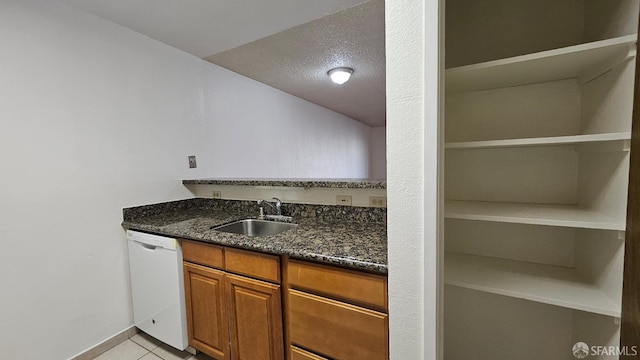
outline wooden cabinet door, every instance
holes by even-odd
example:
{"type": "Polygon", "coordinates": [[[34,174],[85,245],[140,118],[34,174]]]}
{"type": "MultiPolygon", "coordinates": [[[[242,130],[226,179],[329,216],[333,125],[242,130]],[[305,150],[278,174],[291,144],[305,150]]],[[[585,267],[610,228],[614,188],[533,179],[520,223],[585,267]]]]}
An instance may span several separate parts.
{"type": "Polygon", "coordinates": [[[194,347],[218,360],[229,360],[228,321],[226,310],[226,295],[224,289],[225,272],[216,270],[184,261],[185,294],[189,344],[194,347]]]}
{"type": "Polygon", "coordinates": [[[284,360],[281,299],[280,286],[265,282],[228,274],[226,278],[226,283],[229,317],[229,329],[231,341],[231,360],[284,360]]]}

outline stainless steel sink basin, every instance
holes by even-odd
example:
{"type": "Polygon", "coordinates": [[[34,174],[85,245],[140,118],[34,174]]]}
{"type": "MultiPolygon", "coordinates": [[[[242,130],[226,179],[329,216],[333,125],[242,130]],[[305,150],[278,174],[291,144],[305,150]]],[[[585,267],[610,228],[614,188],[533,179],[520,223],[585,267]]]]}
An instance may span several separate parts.
{"type": "Polygon", "coordinates": [[[278,234],[285,231],[296,228],[299,224],[263,220],[253,219],[246,219],[215,227],[212,227],[213,230],[231,233],[242,234],[250,236],[265,237],[278,234]]]}

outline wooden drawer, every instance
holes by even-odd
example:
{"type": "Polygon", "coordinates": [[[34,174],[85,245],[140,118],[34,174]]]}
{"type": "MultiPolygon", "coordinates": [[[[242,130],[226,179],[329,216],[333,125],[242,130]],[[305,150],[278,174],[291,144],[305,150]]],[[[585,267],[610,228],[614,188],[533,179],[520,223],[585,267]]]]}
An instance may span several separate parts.
{"type": "Polygon", "coordinates": [[[295,288],[360,305],[383,311],[388,313],[387,277],[383,276],[310,263],[292,260],[288,262],[288,280],[291,288],[295,288]]]}
{"type": "Polygon", "coordinates": [[[290,360],[329,360],[325,358],[317,355],[296,347],[295,346],[291,346],[290,348],[291,352],[291,356],[290,360]]]}
{"type": "Polygon", "coordinates": [[[249,251],[230,248],[225,248],[225,269],[230,272],[268,281],[280,284],[280,258],[274,255],[270,255],[249,251]]]}
{"type": "Polygon", "coordinates": [[[330,358],[356,360],[388,360],[388,318],[386,314],[302,292],[295,290],[288,290],[289,310],[289,333],[291,343],[326,356],[330,358]]]}
{"type": "Polygon", "coordinates": [[[181,240],[182,246],[183,260],[186,261],[224,270],[224,252],[223,247],[206,243],[188,240],[181,240]]]}

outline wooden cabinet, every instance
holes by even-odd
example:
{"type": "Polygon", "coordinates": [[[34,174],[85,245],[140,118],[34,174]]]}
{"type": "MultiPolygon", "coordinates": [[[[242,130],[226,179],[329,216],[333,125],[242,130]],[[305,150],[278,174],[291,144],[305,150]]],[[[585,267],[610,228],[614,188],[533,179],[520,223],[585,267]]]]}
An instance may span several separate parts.
{"type": "Polygon", "coordinates": [[[300,261],[290,260],[288,264],[288,282],[291,287],[324,295],[351,303],[387,312],[388,308],[387,279],[383,276],[329,266],[300,261]]]}
{"type": "Polygon", "coordinates": [[[225,269],[229,272],[267,281],[275,283],[280,283],[280,261],[279,257],[271,255],[237,249],[227,248],[225,251],[225,269]]]}
{"type": "Polygon", "coordinates": [[[267,254],[182,240],[189,344],[193,347],[219,360],[282,360],[286,358],[290,360],[388,360],[388,308],[386,276],[284,258],[267,254]],[[281,281],[284,276],[282,282],[286,288],[284,305],[281,281]],[[283,327],[283,315],[288,319],[283,327]]]}
{"type": "Polygon", "coordinates": [[[588,0],[566,1],[484,0],[473,2],[446,0],[446,63],[451,66],[445,71],[445,184],[444,329],[444,359],[557,359],[571,357],[571,347],[578,341],[597,346],[618,345],[629,165],[629,154],[638,8],[638,1],[617,0],[607,1],[588,0]]]}
{"type": "Polygon", "coordinates": [[[218,269],[224,269],[224,247],[213,245],[194,241],[184,240],[182,242],[183,259],[190,262],[218,269]]]}
{"type": "Polygon", "coordinates": [[[284,359],[282,320],[282,314],[280,286],[240,276],[227,275],[226,281],[229,315],[229,330],[231,337],[231,352],[233,360],[248,359],[263,360],[284,359]]]}
{"type": "Polygon", "coordinates": [[[225,281],[225,272],[190,263],[185,261],[184,266],[185,288],[185,299],[187,306],[187,317],[189,344],[217,359],[229,359],[228,320],[226,306],[225,281]]]}
{"type": "Polygon", "coordinates": [[[365,360],[388,359],[387,338],[388,319],[386,314],[353,305],[291,289],[288,293],[289,305],[289,323],[290,340],[292,344],[296,344],[335,359],[365,360]]]}
{"type": "Polygon", "coordinates": [[[182,240],[183,249],[186,305],[189,336],[189,345],[219,360],[253,359],[258,360],[280,360],[284,359],[281,294],[279,257],[247,251],[182,240]],[[278,283],[272,283],[234,274],[239,273],[261,279],[267,279],[278,283]]]}
{"type": "Polygon", "coordinates": [[[387,279],[383,276],[293,260],[287,264],[287,327],[290,354],[290,359],[323,358],[357,360],[385,360],[389,359],[388,348],[387,279]],[[308,350],[310,355],[300,352],[299,347],[308,350]]]}

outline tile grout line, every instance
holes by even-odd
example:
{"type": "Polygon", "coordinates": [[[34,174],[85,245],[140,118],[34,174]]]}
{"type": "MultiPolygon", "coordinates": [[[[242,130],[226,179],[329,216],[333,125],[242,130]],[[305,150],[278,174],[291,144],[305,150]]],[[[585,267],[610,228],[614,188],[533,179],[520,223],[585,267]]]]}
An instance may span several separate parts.
{"type": "Polygon", "coordinates": [[[134,326],[129,326],[131,327],[125,329],[114,335],[106,339],[90,348],[71,358],[68,360],[92,360],[122,343],[128,340],[133,336],[138,333],[138,329],[134,326]]]}

